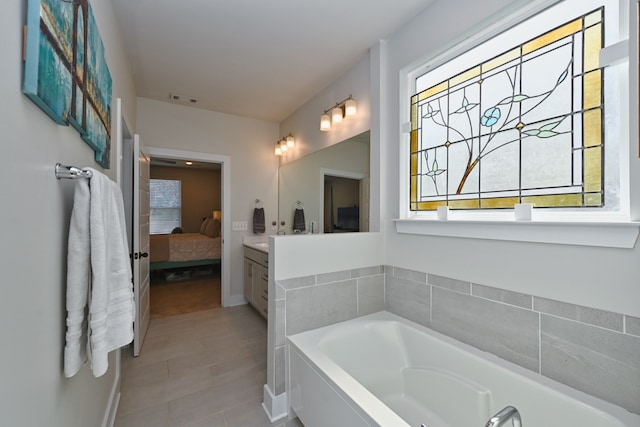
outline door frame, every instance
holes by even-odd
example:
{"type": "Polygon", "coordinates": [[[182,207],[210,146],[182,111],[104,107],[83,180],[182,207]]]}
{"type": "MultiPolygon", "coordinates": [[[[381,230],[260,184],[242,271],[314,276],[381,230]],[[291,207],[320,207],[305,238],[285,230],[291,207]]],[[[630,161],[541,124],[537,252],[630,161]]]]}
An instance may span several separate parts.
{"type": "Polygon", "coordinates": [[[199,161],[204,162],[221,164],[222,197],[221,198],[222,222],[222,259],[221,280],[222,284],[221,301],[221,306],[226,307],[232,305],[231,290],[231,255],[231,193],[230,189],[231,183],[231,157],[226,155],[221,155],[206,153],[147,146],[147,149],[151,157],[165,158],[170,159],[199,161]]]}
{"type": "MultiPolygon", "coordinates": [[[[324,202],[325,198],[324,189],[325,177],[328,176],[351,179],[360,181],[362,184],[362,180],[369,177],[368,175],[360,172],[346,171],[327,168],[320,168],[320,189],[319,212],[319,221],[318,228],[321,233],[324,233],[324,208],[325,210],[324,202]]],[[[360,191],[362,193],[362,186],[361,184],[360,191]]],[[[361,199],[362,194],[360,195],[361,199]]]]}
{"type": "MultiPolygon", "coordinates": [[[[125,170],[125,166],[132,165],[133,149],[133,136],[125,118],[121,98],[116,98],[115,124],[116,128],[115,137],[115,141],[116,159],[115,163],[116,171],[116,182],[120,188],[123,194],[123,202],[125,210],[125,221],[127,229],[126,233],[129,253],[133,252],[132,243],[132,217],[127,213],[132,211],[132,199],[128,199],[127,194],[132,197],[133,179],[133,169],[129,170],[125,170]],[[130,190],[128,193],[124,190],[127,188],[130,190]]],[[[118,349],[115,353],[115,375],[108,407],[113,409],[111,411],[107,410],[103,419],[102,426],[110,426],[114,424],[115,420],[121,380],[121,353],[122,349],[118,349]]]]}

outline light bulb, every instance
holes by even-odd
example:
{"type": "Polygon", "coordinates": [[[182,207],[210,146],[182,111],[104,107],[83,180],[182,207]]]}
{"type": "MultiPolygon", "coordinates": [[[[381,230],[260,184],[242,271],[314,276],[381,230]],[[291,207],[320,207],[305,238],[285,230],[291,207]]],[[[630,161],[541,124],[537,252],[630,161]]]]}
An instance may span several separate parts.
{"type": "Polygon", "coordinates": [[[332,124],[333,123],[339,123],[342,121],[343,117],[343,113],[341,108],[339,107],[334,107],[331,111],[332,124]]]}
{"type": "Polygon", "coordinates": [[[288,149],[287,143],[286,140],[282,139],[284,140],[280,141],[280,148],[282,152],[283,153],[287,151],[288,149]]]}
{"type": "Polygon", "coordinates": [[[323,131],[329,131],[331,128],[331,121],[330,116],[325,113],[321,117],[320,130],[323,131]]]}
{"type": "Polygon", "coordinates": [[[276,143],[275,146],[274,154],[277,156],[281,156],[282,154],[281,148],[279,143],[276,143]]]}
{"type": "Polygon", "coordinates": [[[286,138],[288,148],[294,148],[295,146],[295,140],[294,138],[290,133],[286,138]]]}
{"type": "Polygon", "coordinates": [[[345,102],[345,116],[348,117],[353,117],[356,115],[357,111],[357,105],[356,101],[350,98],[345,102]]]}

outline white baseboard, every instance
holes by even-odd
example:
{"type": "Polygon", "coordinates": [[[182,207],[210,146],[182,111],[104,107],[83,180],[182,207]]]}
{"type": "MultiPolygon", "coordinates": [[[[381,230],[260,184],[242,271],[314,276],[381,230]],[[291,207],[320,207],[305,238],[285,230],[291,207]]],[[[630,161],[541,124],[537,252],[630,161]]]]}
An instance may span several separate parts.
{"type": "Polygon", "coordinates": [[[241,295],[231,295],[228,299],[228,301],[225,301],[225,307],[229,307],[247,304],[248,303],[244,296],[240,294],[241,295]]]}
{"type": "MultiPolygon", "coordinates": [[[[114,427],[120,396],[120,364],[118,360],[116,366],[117,371],[114,380],[104,416],[103,417],[102,427],[114,427]]],[[[115,356],[119,359],[119,355],[115,356]]],[[[119,352],[121,350],[116,350],[119,352]]]]}
{"type": "Polygon", "coordinates": [[[120,374],[113,383],[113,388],[111,389],[111,393],[109,397],[109,402],[105,411],[104,416],[102,420],[102,427],[113,427],[116,421],[116,415],[118,412],[118,405],[120,402],[120,374]]]}
{"type": "Polygon", "coordinates": [[[117,391],[117,395],[114,398],[109,400],[114,404],[109,405],[109,407],[105,413],[105,417],[103,423],[103,427],[114,427],[120,396],[121,398],[121,393],[117,391]]]}
{"type": "Polygon", "coordinates": [[[262,406],[271,423],[273,423],[288,416],[287,405],[287,394],[286,392],[276,396],[272,393],[267,384],[264,384],[263,401],[262,406]]]}

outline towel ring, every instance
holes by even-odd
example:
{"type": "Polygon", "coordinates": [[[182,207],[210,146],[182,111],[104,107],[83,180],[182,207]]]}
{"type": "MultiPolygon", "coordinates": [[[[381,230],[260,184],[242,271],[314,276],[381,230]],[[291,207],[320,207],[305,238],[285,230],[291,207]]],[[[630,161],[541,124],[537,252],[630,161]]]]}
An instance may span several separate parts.
{"type": "Polygon", "coordinates": [[[296,201],[295,206],[296,209],[304,209],[304,204],[301,202],[300,201],[296,201]]]}
{"type": "Polygon", "coordinates": [[[259,209],[263,207],[263,204],[261,200],[259,199],[255,199],[254,207],[257,209],[259,209]]]}

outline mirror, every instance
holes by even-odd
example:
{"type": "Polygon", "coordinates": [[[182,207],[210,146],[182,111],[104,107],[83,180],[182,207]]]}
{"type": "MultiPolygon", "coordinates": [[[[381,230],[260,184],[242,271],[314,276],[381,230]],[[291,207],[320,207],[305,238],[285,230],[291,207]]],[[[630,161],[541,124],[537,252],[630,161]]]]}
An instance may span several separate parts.
{"type": "Polygon", "coordinates": [[[297,207],[304,209],[305,233],[313,233],[364,232],[369,230],[369,199],[370,131],[361,134],[281,166],[279,170],[279,221],[278,228],[280,233],[291,234],[293,230],[294,215],[297,207]],[[284,221],[284,226],[280,225],[284,221]]]}

